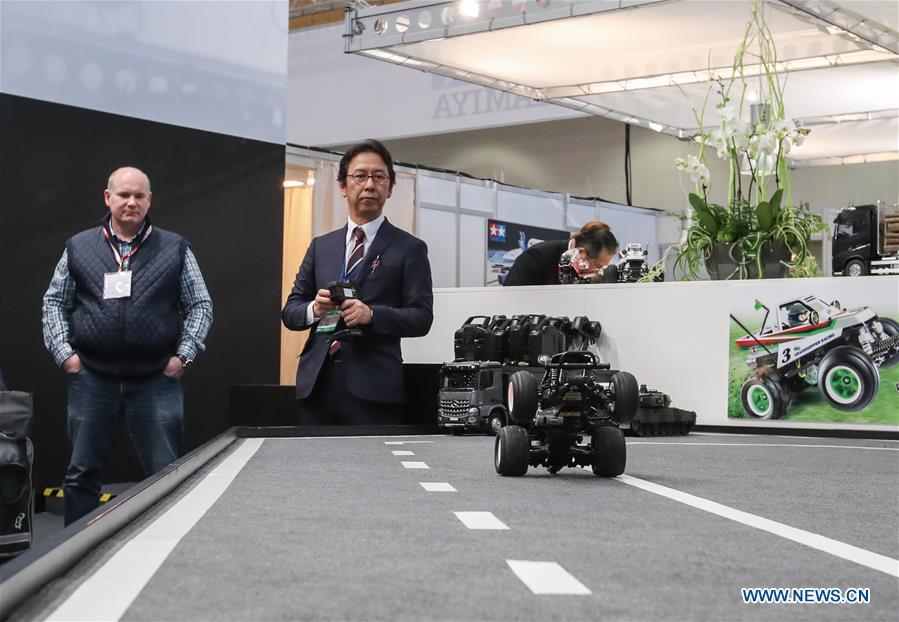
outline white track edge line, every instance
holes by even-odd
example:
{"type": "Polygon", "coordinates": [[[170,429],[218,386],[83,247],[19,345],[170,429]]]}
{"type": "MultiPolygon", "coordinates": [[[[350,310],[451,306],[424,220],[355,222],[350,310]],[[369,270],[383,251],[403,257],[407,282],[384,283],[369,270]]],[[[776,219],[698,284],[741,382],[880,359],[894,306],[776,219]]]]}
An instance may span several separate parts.
{"type": "Polygon", "coordinates": [[[241,470],[257,451],[265,439],[245,439],[239,447],[182,498],[130,540],[88,578],[60,605],[45,620],[119,620],[180,541],[227,489],[241,470]]]}
{"type": "Polygon", "coordinates": [[[667,445],[690,446],[727,446],[750,447],[783,447],[816,448],[855,449],[889,451],[899,451],[899,447],[882,447],[842,445],[806,444],[780,443],[721,443],[691,442],[669,441],[628,441],[627,445],[667,445]]]}
{"type": "Polygon", "coordinates": [[[626,475],[620,475],[614,480],[673,500],[687,505],[784,538],[809,547],[899,578],[899,560],[876,553],[839,541],[743,511],[700,497],[638,478],[626,475]]]}

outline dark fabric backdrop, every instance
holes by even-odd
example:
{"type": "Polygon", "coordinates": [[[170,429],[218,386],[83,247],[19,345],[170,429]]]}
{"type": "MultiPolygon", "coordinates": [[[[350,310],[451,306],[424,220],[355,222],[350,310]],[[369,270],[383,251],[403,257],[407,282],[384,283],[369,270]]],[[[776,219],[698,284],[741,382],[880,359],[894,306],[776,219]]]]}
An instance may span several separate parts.
{"type": "MultiPolygon", "coordinates": [[[[228,390],[232,384],[278,383],[280,279],[282,249],[284,146],[163,124],[8,95],[0,93],[0,365],[10,389],[34,392],[35,414],[32,433],[36,453],[35,487],[61,485],[70,452],[65,433],[65,378],[43,346],[40,326],[41,300],[68,236],[98,223],[106,211],[102,195],[109,172],[122,165],[138,166],[151,176],[153,199],[150,213],[156,225],[180,233],[190,241],[214,301],[215,323],[207,341],[208,351],[199,356],[195,367],[185,376],[186,448],[194,448],[228,427],[228,390]]],[[[107,468],[105,482],[138,481],[142,475],[124,434],[107,468]]]]}

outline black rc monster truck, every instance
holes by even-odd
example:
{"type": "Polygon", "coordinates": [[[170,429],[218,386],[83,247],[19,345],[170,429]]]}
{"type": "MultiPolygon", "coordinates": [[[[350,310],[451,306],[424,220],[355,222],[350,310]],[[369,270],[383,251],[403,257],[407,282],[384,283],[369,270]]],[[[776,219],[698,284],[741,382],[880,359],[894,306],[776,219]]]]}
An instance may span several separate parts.
{"type": "Polygon", "coordinates": [[[517,372],[509,379],[508,402],[511,424],[500,429],[496,439],[494,455],[496,472],[504,476],[520,476],[526,474],[529,466],[545,466],[552,474],[564,467],[591,466],[596,476],[613,477],[624,473],[626,458],[625,437],[618,424],[631,422],[638,409],[638,384],[633,375],[628,372],[613,370],[589,351],[570,351],[540,358],[545,370],[539,386],[533,374],[526,372],[517,372]],[[590,438],[588,443],[583,443],[584,437],[590,438]]]}

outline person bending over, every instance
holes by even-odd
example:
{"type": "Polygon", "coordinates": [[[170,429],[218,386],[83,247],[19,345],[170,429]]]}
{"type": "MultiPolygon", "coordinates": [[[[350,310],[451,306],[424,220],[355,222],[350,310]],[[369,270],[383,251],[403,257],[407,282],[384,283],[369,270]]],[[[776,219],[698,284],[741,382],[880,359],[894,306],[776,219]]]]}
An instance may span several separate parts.
{"type": "Polygon", "coordinates": [[[577,249],[590,265],[591,276],[589,280],[593,282],[617,282],[617,270],[607,269],[618,248],[618,242],[607,224],[600,221],[590,221],[585,224],[567,240],[550,240],[533,245],[519,255],[512,267],[504,283],[507,286],[550,285],[560,284],[559,261],[562,255],[568,250],[577,249]]]}

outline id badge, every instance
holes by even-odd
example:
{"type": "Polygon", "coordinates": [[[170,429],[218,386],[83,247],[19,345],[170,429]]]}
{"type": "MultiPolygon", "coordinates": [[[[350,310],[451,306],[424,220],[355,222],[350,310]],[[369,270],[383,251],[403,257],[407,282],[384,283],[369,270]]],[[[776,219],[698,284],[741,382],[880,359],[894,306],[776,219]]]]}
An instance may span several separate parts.
{"type": "Polygon", "coordinates": [[[131,283],[132,271],[124,271],[105,273],[104,278],[104,299],[117,299],[130,297],[131,293],[131,283]]]}
{"type": "Polygon", "coordinates": [[[341,317],[341,312],[337,310],[333,310],[326,313],[319,321],[316,331],[318,333],[330,333],[334,332],[341,317]]]}

